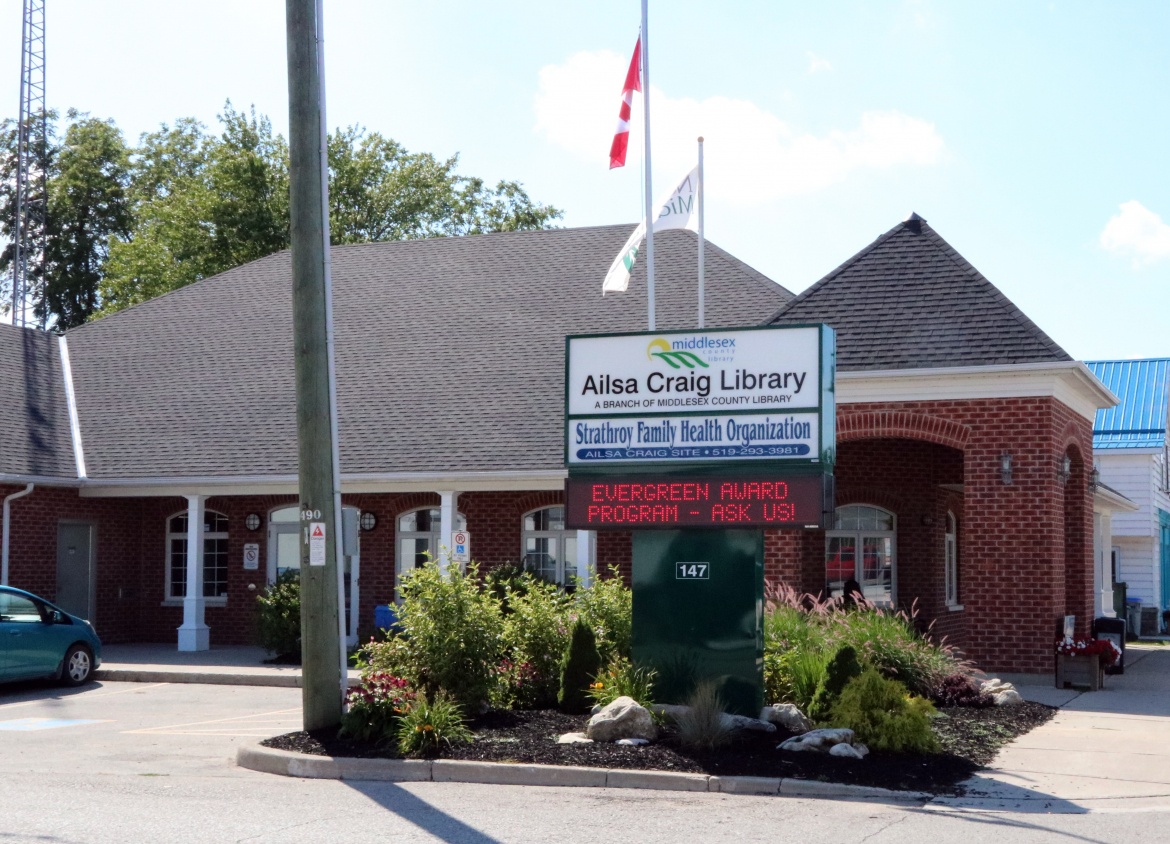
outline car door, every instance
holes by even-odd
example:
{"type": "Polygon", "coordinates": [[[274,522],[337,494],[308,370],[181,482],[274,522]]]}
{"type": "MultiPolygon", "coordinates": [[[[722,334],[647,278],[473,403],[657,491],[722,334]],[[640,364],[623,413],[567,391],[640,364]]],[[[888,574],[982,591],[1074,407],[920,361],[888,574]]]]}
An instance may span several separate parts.
{"type": "Polygon", "coordinates": [[[42,675],[53,671],[59,658],[46,668],[51,656],[46,653],[45,629],[50,626],[44,623],[40,606],[30,598],[20,593],[0,590],[0,636],[3,640],[4,665],[3,669],[5,679],[17,679],[42,675]]]}

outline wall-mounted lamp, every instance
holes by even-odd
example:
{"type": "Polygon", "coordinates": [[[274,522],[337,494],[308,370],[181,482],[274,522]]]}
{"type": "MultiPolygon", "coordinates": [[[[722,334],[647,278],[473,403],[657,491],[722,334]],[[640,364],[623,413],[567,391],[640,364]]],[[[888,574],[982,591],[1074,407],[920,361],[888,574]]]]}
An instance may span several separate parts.
{"type": "Polygon", "coordinates": [[[1071,458],[1067,455],[1065,455],[1062,460],[1058,472],[1058,477],[1061,484],[1066,484],[1071,474],[1071,458]]]}
{"type": "Polygon", "coordinates": [[[1013,454],[1005,452],[1000,454],[1000,470],[1002,483],[1009,486],[1012,482],[1012,474],[1013,454]]]}
{"type": "Polygon", "coordinates": [[[368,532],[374,530],[377,524],[377,518],[375,514],[369,511],[363,511],[360,516],[359,523],[361,530],[368,532]]]}
{"type": "Polygon", "coordinates": [[[261,520],[258,514],[252,513],[248,513],[245,519],[245,526],[250,531],[256,531],[260,526],[261,520]]]}
{"type": "Polygon", "coordinates": [[[1090,489],[1095,492],[1097,490],[1100,483],[1100,473],[1098,469],[1094,468],[1090,475],[1090,489]]]}

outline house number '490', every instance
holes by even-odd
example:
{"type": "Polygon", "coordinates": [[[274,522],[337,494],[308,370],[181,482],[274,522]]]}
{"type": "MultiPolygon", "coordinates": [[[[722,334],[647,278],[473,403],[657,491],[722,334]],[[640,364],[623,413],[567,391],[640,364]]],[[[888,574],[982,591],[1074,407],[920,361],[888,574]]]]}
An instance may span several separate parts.
{"type": "Polygon", "coordinates": [[[701,562],[678,562],[676,565],[676,579],[700,579],[704,580],[709,579],[709,563],[701,562]]]}

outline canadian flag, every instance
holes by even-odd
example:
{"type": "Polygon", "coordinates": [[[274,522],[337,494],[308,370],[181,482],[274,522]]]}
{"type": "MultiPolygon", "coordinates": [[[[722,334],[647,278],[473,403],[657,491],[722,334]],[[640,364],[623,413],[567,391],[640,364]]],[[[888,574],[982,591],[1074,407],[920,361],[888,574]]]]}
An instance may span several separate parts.
{"type": "Polygon", "coordinates": [[[639,34],[623,88],[622,95],[622,104],[620,108],[618,125],[611,145],[610,156],[610,169],[625,166],[629,135],[633,91],[642,91],[640,67],[641,38],[639,34]]]}

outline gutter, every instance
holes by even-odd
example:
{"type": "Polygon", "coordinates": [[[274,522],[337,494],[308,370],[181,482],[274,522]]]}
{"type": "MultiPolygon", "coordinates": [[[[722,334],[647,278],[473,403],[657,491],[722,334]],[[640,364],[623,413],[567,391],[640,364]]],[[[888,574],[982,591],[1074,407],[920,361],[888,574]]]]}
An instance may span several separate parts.
{"type": "Polygon", "coordinates": [[[3,502],[2,531],[2,540],[0,540],[0,585],[7,586],[9,582],[9,561],[10,527],[11,516],[10,509],[10,502],[30,494],[35,488],[35,483],[28,483],[25,489],[11,494],[4,498],[3,502]]]}

